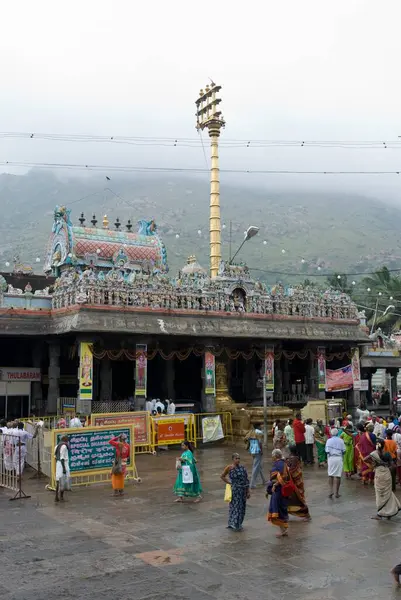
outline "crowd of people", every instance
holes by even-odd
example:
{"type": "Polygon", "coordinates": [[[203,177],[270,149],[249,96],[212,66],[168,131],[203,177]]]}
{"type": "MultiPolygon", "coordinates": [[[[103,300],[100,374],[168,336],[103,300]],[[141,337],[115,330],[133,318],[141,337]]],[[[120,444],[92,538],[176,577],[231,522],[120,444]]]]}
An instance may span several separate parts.
{"type": "Polygon", "coordinates": [[[4,470],[9,473],[14,474],[20,479],[24,471],[27,449],[27,441],[36,437],[38,432],[38,426],[35,429],[33,434],[25,430],[24,422],[18,421],[7,422],[3,418],[0,422],[0,456],[3,455],[3,462],[4,470]]]}
{"type": "MultiPolygon", "coordinates": [[[[376,497],[376,514],[371,518],[379,520],[393,518],[401,509],[401,504],[394,493],[397,484],[401,485],[401,417],[381,417],[361,406],[356,412],[358,422],[354,425],[351,415],[345,413],[342,419],[332,419],[325,425],[321,419],[314,424],[311,418],[303,419],[301,413],[285,422],[276,420],[271,433],[273,441],[272,466],[269,475],[265,475],[263,467],[263,442],[264,434],[261,422],[254,424],[244,437],[247,450],[252,458],[252,471],[250,479],[238,453],[233,453],[232,462],[222,471],[221,478],[227,487],[225,498],[229,503],[228,529],[242,531],[247,501],[259,482],[266,487],[266,494],[269,498],[267,521],[279,529],[278,537],[287,537],[290,514],[308,522],[311,518],[305,495],[303,468],[314,464],[316,458],[318,466],[327,468],[329,487],[329,498],[340,498],[340,487],[343,473],[348,480],[358,480],[365,486],[373,485],[376,497]]],[[[24,423],[0,421],[0,450],[3,455],[4,468],[21,477],[24,467],[27,441],[37,436],[38,425],[32,434],[24,429],[24,423]]],[[[196,503],[202,500],[202,488],[193,446],[186,440],[182,445],[182,454],[176,461],[176,478],[174,490],[177,503],[189,499],[196,503]]],[[[130,455],[130,446],[124,433],[109,441],[116,453],[111,469],[111,481],[115,496],[123,496],[127,465],[130,455]]],[[[56,503],[63,500],[65,491],[70,489],[69,443],[67,434],[62,436],[54,451],[56,462],[56,503]]],[[[78,417],[72,416],[70,427],[82,426],[78,417]]],[[[401,567],[396,566],[392,572],[396,580],[401,576],[401,567]]]]}
{"type": "Polygon", "coordinates": [[[359,420],[355,427],[350,414],[344,414],[342,419],[333,419],[326,425],[319,419],[314,426],[311,418],[303,420],[300,413],[286,422],[276,421],[271,432],[273,439],[272,466],[269,476],[265,476],[263,468],[263,431],[260,423],[255,424],[245,436],[246,447],[252,457],[252,473],[250,479],[245,468],[240,463],[240,456],[234,453],[232,464],[226,467],[221,476],[222,480],[232,486],[230,498],[229,528],[240,532],[244,520],[247,500],[259,481],[266,487],[267,495],[270,499],[267,520],[279,528],[278,537],[286,537],[288,533],[289,514],[307,521],[311,518],[306,500],[302,468],[314,464],[316,456],[319,467],[327,467],[329,486],[329,498],[340,498],[340,487],[343,473],[347,479],[360,480],[363,485],[374,485],[376,497],[376,514],[371,518],[379,520],[393,518],[401,509],[401,504],[394,493],[397,483],[401,485],[401,418],[380,417],[361,406],[357,412],[359,420]]]}

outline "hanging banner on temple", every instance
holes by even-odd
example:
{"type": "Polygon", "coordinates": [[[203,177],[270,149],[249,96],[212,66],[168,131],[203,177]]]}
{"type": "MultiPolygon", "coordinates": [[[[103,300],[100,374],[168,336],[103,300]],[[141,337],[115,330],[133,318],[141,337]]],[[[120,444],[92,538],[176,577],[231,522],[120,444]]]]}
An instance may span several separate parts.
{"type": "Polygon", "coordinates": [[[352,370],[351,364],[339,369],[334,370],[326,369],[326,392],[336,392],[345,391],[351,389],[353,385],[352,370]]]}
{"type": "Polygon", "coordinates": [[[355,390],[361,390],[361,375],[360,364],[359,349],[360,348],[356,347],[352,349],[352,356],[351,360],[352,374],[353,386],[355,390]]]}
{"type": "Polygon", "coordinates": [[[205,352],[205,395],[211,395],[215,396],[215,356],[210,352],[205,352]]]}
{"type": "Polygon", "coordinates": [[[136,344],[136,351],[135,378],[135,396],[146,397],[147,389],[147,359],[146,355],[147,349],[147,344],[136,344]]]}
{"type": "Polygon", "coordinates": [[[266,391],[274,391],[274,347],[266,347],[265,370],[265,387],[266,391]]]}
{"type": "Polygon", "coordinates": [[[318,387],[319,391],[325,391],[326,387],[326,352],[325,347],[318,347],[317,352],[318,377],[318,387]]]}
{"type": "Polygon", "coordinates": [[[85,342],[80,342],[80,357],[79,380],[79,400],[93,400],[93,355],[91,349],[90,344],[85,342]]]}

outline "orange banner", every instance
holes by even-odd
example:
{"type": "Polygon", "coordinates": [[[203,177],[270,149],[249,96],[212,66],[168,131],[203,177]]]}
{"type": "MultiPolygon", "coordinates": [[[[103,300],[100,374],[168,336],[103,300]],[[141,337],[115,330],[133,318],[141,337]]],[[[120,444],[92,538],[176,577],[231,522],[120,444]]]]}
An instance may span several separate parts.
{"type": "Polygon", "coordinates": [[[150,443],[149,413],[145,412],[137,413],[134,412],[130,413],[114,413],[92,414],[91,422],[93,426],[114,426],[126,424],[133,424],[134,426],[135,439],[134,443],[138,446],[151,444],[150,443]]]}
{"type": "Polygon", "coordinates": [[[157,428],[157,433],[158,443],[169,444],[177,444],[185,440],[185,424],[184,420],[179,421],[166,419],[158,421],[157,428]]]}

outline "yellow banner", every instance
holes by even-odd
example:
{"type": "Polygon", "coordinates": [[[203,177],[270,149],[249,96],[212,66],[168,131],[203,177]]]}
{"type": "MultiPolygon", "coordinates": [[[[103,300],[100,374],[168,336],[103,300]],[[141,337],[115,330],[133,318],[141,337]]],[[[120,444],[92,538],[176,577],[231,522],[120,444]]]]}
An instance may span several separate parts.
{"type": "Polygon", "coordinates": [[[81,341],[80,346],[80,354],[79,391],[79,395],[81,400],[93,400],[93,356],[89,344],[81,341]]]}

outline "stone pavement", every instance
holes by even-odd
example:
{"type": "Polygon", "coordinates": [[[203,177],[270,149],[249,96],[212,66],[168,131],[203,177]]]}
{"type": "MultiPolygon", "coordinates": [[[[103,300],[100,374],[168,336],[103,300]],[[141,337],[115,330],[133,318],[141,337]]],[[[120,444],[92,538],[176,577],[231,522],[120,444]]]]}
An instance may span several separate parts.
{"type": "MultiPolygon", "coordinates": [[[[275,539],[276,529],[266,522],[267,501],[262,486],[254,491],[248,505],[244,531],[239,534],[226,529],[228,505],[223,502],[224,485],[218,478],[225,465],[230,462],[231,448],[218,447],[199,451],[197,457],[205,493],[202,504],[174,504],[171,492],[175,475],[175,450],[155,456],[138,456],[137,464],[143,484],[128,484],[125,498],[113,499],[109,485],[75,489],[65,504],[55,505],[53,494],[44,490],[44,483],[29,479],[29,470],[25,475],[25,489],[33,494],[31,499],[9,503],[8,491],[0,490],[0,600],[78,599],[83,600],[110,598],[142,600],[301,600],[399,598],[401,594],[393,585],[389,571],[394,564],[401,562],[400,537],[400,518],[380,523],[369,518],[375,513],[374,491],[355,481],[343,481],[341,499],[331,501],[327,498],[326,471],[316,467],[307,469],[305,475],[307,496],[312,518],[310,524],[291,520],[288,539],[275,539]]],[[[250,458],[239,444],[246,466],[250,467],[250,458]]]]}

